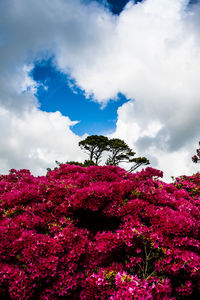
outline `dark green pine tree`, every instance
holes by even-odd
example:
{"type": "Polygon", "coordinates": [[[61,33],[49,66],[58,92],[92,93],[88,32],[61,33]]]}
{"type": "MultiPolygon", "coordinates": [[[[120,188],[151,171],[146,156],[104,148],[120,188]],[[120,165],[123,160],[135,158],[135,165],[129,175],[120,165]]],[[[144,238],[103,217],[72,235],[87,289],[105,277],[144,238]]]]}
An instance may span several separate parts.
{"type": "Polygon", "coordinates": [[[96,135],[93,135],[89,136],[85,139],[79,142],[79,147],[80,145],[81,149],[85,150],[86,152],[89,156],[89,161],[86,161],[89,162],[90,160],[91,164],[93,162],[97,165],[98,165],[101,159],[102,155],[104,151],[108,151],[108,145],[109,141],[107,137],[100,135],[101,136],[96,135]]]}
{"type": "Polygon", "coordinates": [[[143,157],[134,158],[134,157],[136,153],[122,140],[117,138],[112,138],[114,139],[110,139],[109,142],[108,146],[110,154],[106,162],[107,165],[119,165],[119,163],[123,162],[130,163],[134,162],[134,165],[127,171],[131,172],[133,171],[142,165],[146,165],[150,164],[149,160],[147,158],[143,157]]]}

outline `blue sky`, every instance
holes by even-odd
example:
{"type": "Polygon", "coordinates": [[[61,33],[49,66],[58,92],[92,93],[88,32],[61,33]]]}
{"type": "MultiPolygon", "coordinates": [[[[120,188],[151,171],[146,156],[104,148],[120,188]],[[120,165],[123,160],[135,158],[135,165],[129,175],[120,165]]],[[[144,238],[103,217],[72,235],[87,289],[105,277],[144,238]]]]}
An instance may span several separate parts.
{"type": "MultiPolygon", "coordinates": [[[[31,72],[31,76],[40,86],[37,91],[36,96],[39,101],[41,110],[49,112],[53,112],[60,111],[63,115],[68,116],[74,121],[79,121],[76,125],[71,128],[73,132],[79,135],[86,133],[90,135],[95,134],[111,134],[116,130],[117,114],[117,109],[128,100],[124,95],[120,93],[113,99],[109,99],[109,101],[105,107],[100,106],[97,102],[92,101],[92,96],[86,99],[84,91],[81,90],[67,74],[64,74],[58,70],[53,62],[53,58],[48,59],[35,62],[34,68],[31,72]]],[[[109,0],[106,2],[102,0],[98,0],[98,2],[105,5],[115,15],[119,15],[123,10],[125,6],[129,1],[127,0],[109,0]]],[[[190,4],[198,3],[198,0],[191,0],[190,4]]],[[[135,4],[142,2],[142,0],[135,0],[135,4]]],[[[86,1],[89,2],[95,2],[92,0],[86,1]]]]}
{"type": "MultiPolygon", "coordinates": [[[[129,1],[127,0],[107,0],[108,7],[109,7],[113,14],[120,14],[124,7],[129,1]]],[[[136,5],[138,2],[142,2],[142,0],[135,0],[136,5]]],[[[101,3],[103,3],[105,2],[101,0],[97,0],[101,3]]]]}
{"type": "Polygon", "coordinates": [[[105,107],[101,107],[97,102],[92,101],[92,96],[89,100],[84,96],[84,92],[78,88],[68,76],[58,71],[54,65],[51,59],[41,61],[35,64],[34,68],[31,72],[32,77],[40,86],[36,94],[37,98],[39,101],[41,110],[49,112],[53,112],[60,111],[63,115],[68,116],[74,121],[79,121],[76,125],[72,127],[72,131],[80,136],[86,133],[90,135],[95,134],[106,134],[114,132],[116,128],[117,114],[117,108],[127,101],[126,97],[119,93],[116,100],[110,98],[110,102],[105,107]]]}
{"type": "MultiPolygon", "coordinates": [[[[44,111],[51,112],[59,111],[64,115],[69,116],[71,120],[78,121],[77,125],[72,127],[72,131],[77,134],[82,136],[84,133],[93,134],[108,134],[114,132],[116,128],[117,116],[117,109],[128,100],[123,94],[119,93],[115,99],[111,99],[106,106],[102,108],[98,103],[93,101],[91,96],[88,100],[85,96],[85,92],[79,89],[70,77],[57,70],[53,62],[53,59],[49,59],[36,62],[34,68],[31,73],[32,78],[41,85],[37,91],[36,95],[40,103],[40,109],[44,111]],[[43,89],[45,85],[46,89],[43,89]],[[73,85],[73,88],[70,86],[73,85]]],[[[98,2],[108,7],[113,14],[119,15],[123,10],[125,6],[129,1],[127,0],[108,0],[106,4],[104,0],[98,0],[98,2]]],[[[198,0],[191,0],[190,3],[193,4],[198,2],[198,0]]],[[[135,0],[135,4],[142,2],[142,0],[135,0]]],[[[94,0],[90,0],[86,2],[91,2],[94,0]]]]}
{"type": "Polygon", "coordinates": [[[4,129],[0,131],[0,173],[5,173],[12,168],[28,168],[35,174],[45,174],[46,168],[55,166],[55,160],[62,161],[72,160],[83,161],[88,158],[78,145],[80,140],[91,134],[100,134],[123,139],[140,156],[146,156],[150,161],[152,167],[163,170],[167,180],[172,176],[193,173],[199,169],[191,160],[199,141],[200,124],[199,120],[200,110],[200,90],[199,86],[200,68],[200,0],[149,0],[141,1],[113,0],[41,0],[0,1],[0,126],[4,129]]]}
{"type": "MultiPolygon", "coordinates": [[[[117,109],[128,100],[123,94],[119,93],[115,99],[111,99],[105,107],[100,106],[97,102],[92,101],[92,97],[86,99],[84,92],[76,86],[69,76],[65,75],[57,70],[53,62],[53,58],[36,62],[33,71],[32,69],[31,75],[36,82],[42,86],[37,91],[36,95],[40,103],[40,109],[44,111],[51,112],[59,111],[64,115],[68,116],[75,121],[80,121],[76,125],[71,128],[73,132],[79,135],[86,133],[90,135],[95,134],[107,134],[112,133],[116,129],[117,115],[117,109]],[[45,85],[47,89],[43,89],[45,85]],[[73,89],[71,86],[72,83],[73,89]]],[[[99,0],[97,1],[109,8],[112,13],[117,15],[121,13],[124,7],[129,1],[127,0],[108,0],[106,4],[104,0],[99,0]]],[[[141,2],[142,0],[136,0],[135,3],[141,2]]],[[[93,2],[90,0],[86,2],[93,2]]]]}

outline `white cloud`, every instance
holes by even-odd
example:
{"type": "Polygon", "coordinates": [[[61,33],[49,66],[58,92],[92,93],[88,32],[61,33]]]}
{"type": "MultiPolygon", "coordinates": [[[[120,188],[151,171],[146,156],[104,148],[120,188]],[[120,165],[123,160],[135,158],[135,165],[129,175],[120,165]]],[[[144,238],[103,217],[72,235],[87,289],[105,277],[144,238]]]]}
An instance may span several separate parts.
{"type": "MultiPolygon", "coordinates": [[[[78,31],[84,25],[86,31],[87,25],[80,19],[82,6],[78,0],[71,1],[53,0],[50,2],[47,0],[41,1],[9,0],[0,4],[0,17],[1,21],[0,38],[0,61],[1,65],[0,76],[0,124],[1,128],[0,135],[0,173],[4,173],[13,168],[27,168],[36,174],[44,173],[47,167],[53,167],[56,160],[60,161],[75,160],[83,161],[86,157],[77,145],[81,138],[71,131],[71,126],[76,124],[67,117],[62,116],[59,112],[53,113],[48,113],[40,111],[38,101],[34,95],[39,85],[30,77],[29,73],[33,67],[34,60],[47,57],[55,52],[61,42],[65,43],[67,38],[71,54],[77,47],[82,33],[78,31]],[[73,37],[73,29],[77,36],[73,37]]],[[[85,37],[81,40],[85,44],[85,37]]],[[[86,11],[84,14],[86,21],[86,11]]],[[[91,7],[92,11],[96,9],[91,7]]]]}
{"type": "Polygon", "coordinates": [[[125,104],[119,109],[117,127],[114,135],[123,138],[142,155],[150,156],[155,163],[154,166],[164,170],[167,178],[171,175],[179,175],[183,173],[191,173],[195,171],[195,167],[191,161],[192,152],[191,147],[199,140],[200,124],[199,120],[200,112],[200,87],[199,83],[200,71],[200,42],[199,37],[200,30],[197,26],[199,18],[200,4],[189,9],[187,5],[188,1],[182,0],[173,1],[169,0],[148,0],[135,6],[130,2],[117,20],[107,19],[109,31],[105,34],[105,42],[101,46],[101,54],[91,57],[85,69],[81,64],[72,66],[71,73],[76,79],[78,84],[88,93],[92,93],[99,103],[105,103],[110,97],[116,97],[118,92],[124,93],[127,97],[135,100],[125,104]]]}
{"type": "Polygon", "coordinates": [[[16,91],[18,88],[20,95],[21,93],[30,92],[31,94],[35,94],[37,91],[38,85],[39,87],[38,83],[36,83],[30,75],[30,72],[33,70],[34,66],[32,65],[24,65],[22,69],[20,71],[23,77],[24,74],[24,78],[20,78],[20,81],[16,83],[19,85],[16,85],[16,91]]]}
{"type": "Polygon", "coordinates": [[[0,148],[0,156],[4,166],[1,166],[1,172],[6,172],[12,168],[28,168],[35,174],[42,174],[47,167],[55,167],[55,160],[63,162],[75,159],[74,160],[82,161],[83,157],[82,153],[78,146],[80,138],[71,132],[70,126],[74,126],[76,122],[70,121],[68,117],[62,116],[60,112],[50,113],[42,112],[35,108],[31,111],[25,112],[19,116],[5,109],[0,109],[0,126],[5,129],[0,131],[0,140],[3,141],[0,148]]]}
{"type": "Polygon", "coordinates": [[[8,0],[0,3],[1,30],[0,34],[1,42],[0,103],[3,113],[2,124],[8,136],[2,136],[3,152],[1,159],[4,168],[11,163],[20,167],[25,164],[18,153],[24,152],[31,167],[37,161],[44,165],[54,157],[52,153],[58,153],[57,160],[62,146],[67,157],[74,153],[70,151],[66,140],[70,138],[70,143],[75,149],[75,157],[79,157],[78,151],[75,145],[79,138],[71,133],[69,122],[66,131],[54,128],[55,122],[65,127],[64,123],[70,121],[61,115],[46,114],[39,110],[39,105],[33,94],[38,85],[28,76],[28,68],[34,63],[34,59],[48,57],[53,54],[55,63],[58,69],[72,77],[77,85],[85,91],[86,95],[91,96],[101,104],[105,105],[110,98],[116,98],[118,93],[122,93],[132,100],[121,107],[118,111],[117,129],[114,135],[124,139],[141,155],[150,155],[155,166],[172,175],[184,172],[193,172],[194,167],[189,157],[194,153],[190,149],[199,140],[200,125],[199,121],[200,109],[200,87],[199,83],[200,71],[200,38],[199,21],[200,3],[187,9],[188,0],[147,0],[137,4],[130,1],[119,17],[114,16],[106,9],[94,2],[84,5],[84,2],[77,0],[43,0],[8,0]],[[51,143],[49,139],[52,128],[56,138],[57,143],[51,143]],[[9,136],[13,137],[16,123],[17,132],[16,137],[9,140],[9,136]],[[29,136],[30,148],[27,143],[23,135],[29,136]],[[45,130],[40,131],[39,123],[45,130]]]}

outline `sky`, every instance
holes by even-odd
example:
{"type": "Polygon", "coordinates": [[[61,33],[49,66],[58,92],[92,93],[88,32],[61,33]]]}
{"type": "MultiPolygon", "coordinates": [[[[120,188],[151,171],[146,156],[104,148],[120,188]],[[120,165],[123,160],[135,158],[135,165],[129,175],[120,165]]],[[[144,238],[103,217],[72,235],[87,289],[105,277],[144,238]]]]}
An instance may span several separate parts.
{"type": "Polygon", "coordinates": [[[164,180],[170,181],[171,176],[190,175],[199,170],[199,165],[194,164],[191,159],[200,139],[200,87],[199,83],[200,73],[200,0],[147,0],[141,1],[115,0],[0,0],[0,165],[0,174],[7,174],[10,168],[23,169],[30,169],[34,175],[46,174],[46,168],[55,166],[55,160],[62,162],[74,160],[83,162],[88,156],[79,148],[78,143],[88,135],[94,134],[123,139],[135,152],[137,156],[145,156],[151,161],[151,166],[164,171],[164,180]]]}

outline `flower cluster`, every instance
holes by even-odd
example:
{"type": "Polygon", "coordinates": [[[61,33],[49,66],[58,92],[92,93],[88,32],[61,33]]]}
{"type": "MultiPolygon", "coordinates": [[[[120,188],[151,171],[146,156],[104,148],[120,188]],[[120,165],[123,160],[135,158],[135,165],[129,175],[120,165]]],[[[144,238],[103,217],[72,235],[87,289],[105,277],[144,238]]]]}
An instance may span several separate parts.
{"type": "MultiPolygon", "coordinates": [[[[196,156],[195,154],[192,158],[192,160],[194,163],[198,163],[200,160],[200,148],[196,149],[196,156]]],[[[199,142],[199,147],[200,145],[200,140],[199,142]]]]}
{"type": "Polygon", "coordinates": [[[9,175],[0,175],[0,298],[5,299],[36,299],[43,300],[70,299],[108,299],[112,300],[127,299],[174,299],[187,299],[198,298],[200,290],[200,238],[200,210],[200,174],[179,177],[171,184],[161,181],[162,172],[151,168],[146,169],[136,173],[128,173],[119,167],[111,166],[92,166],[85,168],[80,166],[63,164],[57,169],[48,172],[46,176],[35,177],[27,170],[11,170],[9,175]]]}

